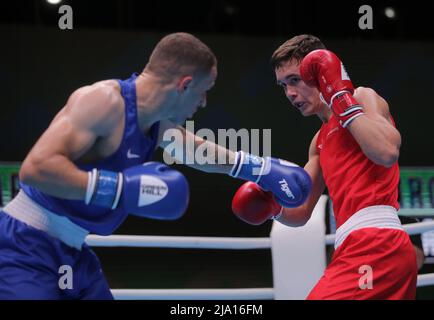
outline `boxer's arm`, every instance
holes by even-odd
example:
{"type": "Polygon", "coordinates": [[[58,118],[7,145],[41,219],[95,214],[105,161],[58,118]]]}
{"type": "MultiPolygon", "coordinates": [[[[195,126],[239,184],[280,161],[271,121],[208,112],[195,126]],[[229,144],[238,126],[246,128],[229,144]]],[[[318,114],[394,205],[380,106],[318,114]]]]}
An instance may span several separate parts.
{"type": "Polygon", "coordinates": [[[235,153],[213,142],[205,140],[188,131],[183,127],[172,123],[169,121],[163,121],[160,125],[160,141],[159,145],[165,152],[165,157],[169,157],[175,159],[176,163],[183,164],[198,170],[210,173],[216,173],[229,174],[235,161],[235,153]],[[214,159],[214,163],[204,163],[206,159],[214,159]],[[205,149],[208,153],[204,153],[205,149]]]}
{"type": "Polygon", "coordinates": [[[309,159],[304,168],[311,178],[312,182],[312,189],[308,198],[304,204],[295,208],[284,208],[281,216],[276,220],[286,225],[294,227],[303,226],[310,218],[314,208],[325,189],[325,185],[319,160],[319,154],[316,147],[316,143],[319,131],[314,137],[309,148],[309,159]]]}
{"type": "Polygon", "coordinates": [[[365,155],[374,163],[388,167],[392,166],[398,159],[401,142],[401,137],[399,131],[393,126],[387,102],[377,94],[373,89],[360,87],[354,93],[355,98],[363,107],[365,115],[356,118],[349,124],[347,128],[351,133],[360,146],[365,155]]]}
{"type": "Polygon", "coordinates": [[[73,162],[87,152],[95,143],[97,139],[108,135],[115,124],[122,117],[121,108],[118,107],[119,99],[107,88],[83,87],[72,94],[64,108],[59,112],[52,122],[33,147],[23,162],[19,175],[22,182],[35,187],[47,194],[58,197],[68,199],[83,200],[86,192],[88,177],[87,172],[78,169],[73,162]]]}

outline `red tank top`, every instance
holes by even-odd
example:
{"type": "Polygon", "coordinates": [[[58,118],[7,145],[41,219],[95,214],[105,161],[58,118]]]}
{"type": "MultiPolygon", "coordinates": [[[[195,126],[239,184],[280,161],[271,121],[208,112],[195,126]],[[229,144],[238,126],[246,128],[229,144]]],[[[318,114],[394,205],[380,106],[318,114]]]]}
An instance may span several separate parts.
{"type": "Polygon", "coordinates": [[[323,175],[333,206],[337,227],[341,225],[352,215],[359,210],[369,206],[378,205],[388,205],[399,209],[398,197],[399,169],[398,162],[389,168],[375,164],[365,156],[359,145],[348,130],[340,126],[336,118],[332,115],[328,122],[323,124],[318,135],[316,146],[320,156],[320,164],[322,169],[323,175]]]}

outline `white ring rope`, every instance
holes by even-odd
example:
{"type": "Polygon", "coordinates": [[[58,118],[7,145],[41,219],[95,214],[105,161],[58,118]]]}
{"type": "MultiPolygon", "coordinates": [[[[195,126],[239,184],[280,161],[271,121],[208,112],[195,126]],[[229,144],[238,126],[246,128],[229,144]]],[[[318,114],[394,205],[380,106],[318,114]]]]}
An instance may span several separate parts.
{"type": "Polygon", "coordinates": [[[86,237],[86,243],[91,246],[102,247],[147,247],[170,248],[187,248],[210,249],[235,249],[239,250],[246,249],[271,249],[271,241],[269,237],[263,238],[249,238],[227,237],[191,237],[169,236],[145,236],[123,235],[99,236],[91,235],[86,237]]]}
{"type": "MultiPolygon", "coordinates": [[[[148,247],[171,248],[189,248],[212,249],[234,249],[238,250],[247,249],[271,249],[271,241],[269,237],[259,238],[223,237],[192,237],[170,236],[147,236],[119,235],[103,236],[91,235],[86,237],[86,243],[91,246],[100,247],[148,247]]],[[[404,229],[409,235],[412,235],[434,230],[434,221],[416,223],[402,225],[404,229]]],[[[325,236],[325,244],[330,245],[334,244],[335,234],[329,234],[325,236]]]]}
{"type": "Polygon", "coordinates": [[[434,285],[434,273],[430,273],[428,274],[424,274],[418,275],[417,280],[417,287],[427,286],[434,285]]]}
{"type": "Polygon", "coordinates": [[[247,289],[112,289],[111,291],[116,300],[135,300],[139,299],[154,300],[270,300],[274,299],[274,288],[249,288],[247,289]]]}

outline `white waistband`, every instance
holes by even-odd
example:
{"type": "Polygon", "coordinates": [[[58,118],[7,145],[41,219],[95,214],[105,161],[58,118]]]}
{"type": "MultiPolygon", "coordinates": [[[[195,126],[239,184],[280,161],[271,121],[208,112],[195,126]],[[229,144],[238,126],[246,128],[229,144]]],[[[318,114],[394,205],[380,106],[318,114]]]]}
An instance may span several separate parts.
{"type": "Polygon", "coordinates": [[[394,207],[390,206],[382,205],[374,206],[367,207],[358,211],[354,214],[343,224],[336,230],[335,241],[335,249],[339,247],[351,232],[359,229],[371,227],[378,228],[382,228],[397,229],[404,230],[398,217],[397,211],[394,207]]]}
{"type": "Polygon", "coordinates": [[[50,211],[36,203],[21,190],[14,199],[3,208],[3,211],[12,217],[37,229],[44,231],[50,235],[60,240],[69,246],[80,250],[84,242],[85,238],[90,232],[75,224],[69,219],[66,217],[60,216],[50,211]]]}

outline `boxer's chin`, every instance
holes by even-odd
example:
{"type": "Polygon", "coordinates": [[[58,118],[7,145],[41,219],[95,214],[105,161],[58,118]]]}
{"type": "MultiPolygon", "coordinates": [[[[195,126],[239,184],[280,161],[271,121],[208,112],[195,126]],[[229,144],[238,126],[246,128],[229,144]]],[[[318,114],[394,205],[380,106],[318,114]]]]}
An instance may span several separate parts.
{"type": "Polygon", "coordinates": [[[311,104],[306,103],[303,107],[299,108],[300,113],[304,116],[306,117],[312,115],[312,108],[311,104]]]}

